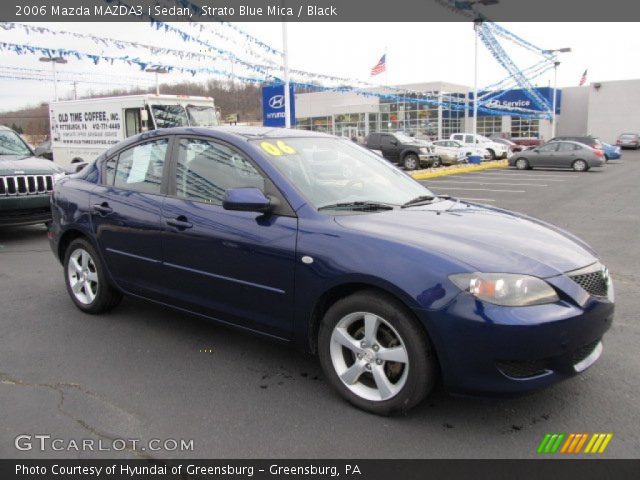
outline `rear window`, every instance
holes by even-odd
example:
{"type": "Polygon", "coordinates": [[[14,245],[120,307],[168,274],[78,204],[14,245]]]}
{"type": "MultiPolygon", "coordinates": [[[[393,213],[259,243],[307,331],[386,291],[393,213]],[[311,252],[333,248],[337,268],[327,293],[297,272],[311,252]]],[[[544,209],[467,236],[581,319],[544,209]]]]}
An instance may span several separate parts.
{"type": "Polygon", "coordinates": [[[623,134],[619,137],[623,140],[632,140],[636,138],[636,135],[634,134],[623,134]]]}

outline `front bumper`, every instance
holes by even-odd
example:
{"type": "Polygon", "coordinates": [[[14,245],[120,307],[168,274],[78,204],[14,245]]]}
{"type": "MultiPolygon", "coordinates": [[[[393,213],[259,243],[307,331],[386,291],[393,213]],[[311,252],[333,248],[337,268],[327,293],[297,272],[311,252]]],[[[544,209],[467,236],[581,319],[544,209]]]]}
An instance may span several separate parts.
{"type": "Polygon", "coordinates": [[[614,304],[608,300],[583,294],[577,303],[557,287],[572,280],[565,277],[553,281],[561,297],[559,301],[552,304],[524,307],[503,307],[483,302],[467,293],[461,293],[444,309],[436,312],[418,311],[429,332],[437,352],[444,383],[449,390],[460,393],[517,394],[541,388],[578,374],[596,361],[602,350],[601,339],[613,322],[614,304]]]}
{"type": "Polygon", "coordinates": [[[16,196],[4,197],[0,197],[0,226],[14,226],[27,225],[47,222],[51,221],[50,194],[42,195],[16,196]]]}
{"type": "Polygon", "coordinates": [[[425,164],[430,165],[434,163],[439,157],[438,155],[434,154],[419,154],[418,156],[421,164],[425,164]]]}

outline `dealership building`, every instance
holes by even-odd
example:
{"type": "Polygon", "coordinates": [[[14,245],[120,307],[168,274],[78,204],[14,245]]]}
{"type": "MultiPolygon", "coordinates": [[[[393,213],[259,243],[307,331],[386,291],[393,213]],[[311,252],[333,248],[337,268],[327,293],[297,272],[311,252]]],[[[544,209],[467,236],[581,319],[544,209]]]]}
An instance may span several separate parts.
{"type": "MultiPolygon", "coordinates": [[[[468,107],[472,94],[471,87],[443,82],[428,82],[395,86],[391,89],[378,88],[370,91],[373,95],[350,92],[324,92],[300,93],[295,95],[295,122],[297,128],[319,131],[347,137],[363,137],[372,132],[391,131],[403,131],[428,139],[448,138],[452,133],[472,131],[473,116],[459,108],[448,108],[441,103],[443,99],[454,99],[468,107]],[[388,99],[382,94],[388,94],[396,99],[388,99]],[[436,101],[426,102],[419,99],[431,99],[436,101]]],[[[557,120],[557,135],[593,134],[604,141],[614,143],[619,133],[640,131],[640,103],[640,79],[622,81],[595,82],[585,86],[558,89],[556,106],[557,120]]],[[[550,118],[528,118],[515,115],[495,115],[481,112],[478,116],[477,131],[483,135],[502,134],[518,139],[551,139],[552,125],[550,118]]],[[[496,109],[514,107],[537,110],[523,90],[513,90],[497,97],[491,106],[496,109]]],[[[552,104],[553,89],[548,87],[537,87],[536,92],[552,104]]]]}

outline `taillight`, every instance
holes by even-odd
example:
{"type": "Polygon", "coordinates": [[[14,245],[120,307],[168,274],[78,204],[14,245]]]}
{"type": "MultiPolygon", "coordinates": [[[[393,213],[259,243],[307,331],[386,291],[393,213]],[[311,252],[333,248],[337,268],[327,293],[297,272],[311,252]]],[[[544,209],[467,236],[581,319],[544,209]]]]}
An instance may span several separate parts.
{"type": "Polygon", "coordinates": [[[603,151],[598,149],[594,149],[594,153],[599,157],[603,157],[604,155],[603,151]]]}
{"type": "Polygon", "coordinates": [[[618,145],[620,145],[622,143],[621,140],[618,139],[616,143],[618,145]]]}

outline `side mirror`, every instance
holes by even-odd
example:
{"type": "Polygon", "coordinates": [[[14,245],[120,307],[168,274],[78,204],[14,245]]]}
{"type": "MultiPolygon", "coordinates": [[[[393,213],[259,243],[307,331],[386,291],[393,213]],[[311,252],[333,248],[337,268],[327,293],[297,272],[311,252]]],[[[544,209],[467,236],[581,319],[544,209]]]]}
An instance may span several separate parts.
{"type": "Polygon", "coordinates": [[[251,187],[235,188],[226,191],[223,200],[222,205],[224,209],[234,211],[243,211],[267,213],[274,207],[272,200],[265,195],[259,188],[251,187]]]}
{"type": "Polygon", "coordinates": [[[394,139],[390,140],[390,143],[395,146],[399,145],[398,144],[398,141],[394,139]]]}

